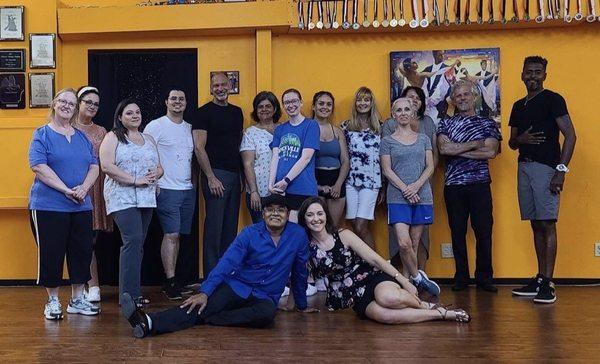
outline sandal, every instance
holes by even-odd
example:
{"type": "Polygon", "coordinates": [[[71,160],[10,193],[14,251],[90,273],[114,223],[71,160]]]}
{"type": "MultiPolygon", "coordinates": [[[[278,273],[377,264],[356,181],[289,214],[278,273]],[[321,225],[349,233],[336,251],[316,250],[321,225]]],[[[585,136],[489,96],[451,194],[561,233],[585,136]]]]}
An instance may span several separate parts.
{"type": "Polygon", "coordinates": [[[459,323],[467,323],[471,321],[471,317],[465,310],[461,309],[457,309],[449,310],[442,307],[436,307],[438,308],[434,308],[439,312],[442,320],[448,320],[447,315],[449,311],[453,311],[455,314],[454,322],[455,321],[459,323]],[[446,309],[443,313],[441,309],[446,309]]]}

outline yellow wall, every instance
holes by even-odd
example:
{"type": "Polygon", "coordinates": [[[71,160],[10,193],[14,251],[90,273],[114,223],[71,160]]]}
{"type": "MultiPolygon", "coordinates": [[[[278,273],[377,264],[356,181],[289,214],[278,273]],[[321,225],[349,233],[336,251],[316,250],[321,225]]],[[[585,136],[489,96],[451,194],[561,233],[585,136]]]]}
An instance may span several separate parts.
{"type": "MultiPolygon", "coordinates": [[[[336,122],[348,117],[353,92],[361,85],[373,88],[383,115],[389,115],[389,52],[403,50],[501,47],[502,132],[508,138],[508,115],[513,102],[524,95],[525,90],[519,78],[523,57],[538,53],[549,59],[547,87],[564,94],[579,137],[562,201],[559,229],[559,252],[556,277],[583,278],[600,278],[600,259],[593,256],[593,243],[600,240],[600,232],[594,215],[600,205],[600,195],[592,188],[598,181],[600,147],[592,136],[600,135],[600,127],[594,119],[595,92],[600,86],[600,77],[595,70],[600,51],[595,45],[600,41],[600,27],[587,24],[553,28],[456,31],[452,28],[439,28],[437,32],[417,32],[338,34],[316,34],[282,31],[278,24],[286,22],[278,9],[257,6],[256,17],[271,18],[272,28],[267,27],[255,34],[247,29],[238,34],[228,28],[223,37],[207,31],[151,34],[132,32],[120,21],[140,12],[140,8],[131,6],[120,9],[121,19],[100,18],[95,26],[77,25],[75,13],[59,12],[57,27],[55,0],[21,0],[26,7],[26,32],[54,32],[58,29],[68,29],[58,49],[57,88],[81,85],[87,83],[87,50],[99,49],[198,48],[199,102],[208,102],[208,72],[219,69],[237,69],[241,76],[241,94],[231,96],[231,101],[244,109],[248,126],[252,99],[258,88],[271,86],[277,95],[290,86],[300,89],[307,103],[314,92],[325,88],[336,95],[336,122]],[[124,30],[112,33],[111,28],[124,30]]],[[[42,123],[46,110],[0,111],[0,156],[0,206],[5,209],[0,211],[0,279],[31,279],[36,277],[36,253],[30,233],[25,207],[28,190],[32,177],[26,165],[28,143],[33,127],[42,123]]],[[[504,142],[502,154],[491,162],[494,203],[494,265],[496,278],[528,277],[536,270],[529,224],[519,221],[516,194],[516,155],[504,142]]],[[[428,270],[433,277],[452,277],[454,261],[440,258],[440,243],[451,241],[442,199],[442,169],[435,176],[436,222],[432,229],[432,248],[428,270]]],[[[387,255],[387,232],[384,209],[380,207],[374,227],[379,252],[387,255]]],[[[143,22],[146,30],[151,23],[161,30],[170,20],[157,16],[155,10],[143,22]]],[[[61,0],[60,7],[87,4],[98,5],[99,1],[61,0]]],[[[26,42],[0,43],[1,48],[25,47],[26,42]]],[[[210,4],[230,10],[235,4],[210,4]]],[[[241,219],[245,224],[249,221],[243,205],[241,219]]],[[[173,9],[165,9],[166,14],[175,14],[173,9]]],[[[191,10],[201,9],[190,5],[191,10]]],[[[0,5],[9,4],[0,0],[0,5]]]]}

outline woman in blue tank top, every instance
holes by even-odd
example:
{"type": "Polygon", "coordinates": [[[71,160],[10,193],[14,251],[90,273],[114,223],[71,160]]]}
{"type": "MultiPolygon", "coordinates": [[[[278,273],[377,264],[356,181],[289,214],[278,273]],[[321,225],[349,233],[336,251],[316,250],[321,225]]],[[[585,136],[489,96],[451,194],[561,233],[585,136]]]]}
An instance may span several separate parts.
{"type": "Polygon", "coordinates": [[[326,199],[329,210],[332,211],[332,217],[335,224],[339,225],[342,216],[343,216],[345,204],[345,190],[344,185],[349,169],[349,162],[347,146],[345,137],[341,129],[332,125],[331,120],[333,114],[335,101],[333,95],[327,91],[319,91],[313,97],[312,107],[313,113],[313,119],[318,122],[320,130],[320,148],[317,152],[316,157],[316,176],[319,195],[326,199]]]}

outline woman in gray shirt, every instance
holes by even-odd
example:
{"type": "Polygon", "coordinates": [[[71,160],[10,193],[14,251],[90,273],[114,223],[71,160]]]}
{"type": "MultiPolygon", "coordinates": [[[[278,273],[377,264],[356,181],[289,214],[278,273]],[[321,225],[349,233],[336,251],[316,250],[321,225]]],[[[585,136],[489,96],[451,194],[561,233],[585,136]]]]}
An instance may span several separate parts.
{"type": "Polygon", "coordinates": [[[392,114],[397,124],[394,133],[382,139],[380,150],[380,159],[383,173],[389,181],[387,191],[388,215],[388,223],[393,226],[396,236],[405,277],[410,278],[415,285],[424,289],[433,295],[439,295],[440,289],[438,285],[427,277],[423,270],[418,270],[417,261],[417,251],[424,224],[429,226],[433,221],[433,199],[429,179],[433,172],[433,156],[431,142],[428,137],[412,130],[411,125],[416,119],[416,112],[411,101],[406,98],[399,98],[392,104],[392,114]]]}

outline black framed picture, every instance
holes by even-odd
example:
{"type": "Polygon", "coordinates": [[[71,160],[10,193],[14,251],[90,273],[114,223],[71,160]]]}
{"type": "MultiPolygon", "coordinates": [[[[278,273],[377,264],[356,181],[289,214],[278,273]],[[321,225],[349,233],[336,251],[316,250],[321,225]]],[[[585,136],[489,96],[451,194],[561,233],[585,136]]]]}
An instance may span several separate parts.
{"type": "Polygon", "coordinates": [[[30,108],[45,108],[50,107],[55,91],[54,78],[54,73],[29,73],[29,100],[30,108]]]}
{"type": "Polygon", "coordinates": [[[0,41],[20,41],[24,40],[24,6],[5,6],[0,8],[0,41]]]}
{"type": "Polygon", "coordinates": [[[25,72],[25,49],[0,49],[0,72],[25,72]]]}
{"type": "Polygon", "coordinates": [[[2,73],[0,76],[0,109],[25,109],[25,73],[2,73]]]}
{"type": "Polygon", "coordinates": [[[52,33],[32,33],[29,38],[30,42],[30,68],[56,68],[56,46],[55,41],[56,35],[52,33]]]}

